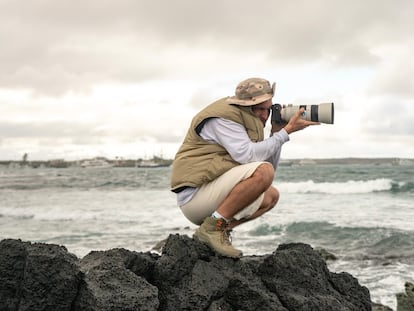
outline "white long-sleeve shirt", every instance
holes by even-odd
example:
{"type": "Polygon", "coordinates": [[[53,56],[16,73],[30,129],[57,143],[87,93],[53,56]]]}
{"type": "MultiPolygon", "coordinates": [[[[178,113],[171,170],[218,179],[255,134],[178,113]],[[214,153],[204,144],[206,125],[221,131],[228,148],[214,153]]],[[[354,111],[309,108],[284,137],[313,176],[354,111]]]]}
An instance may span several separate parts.
{"type": "MultiPolygon", "coordinates": [[[[280,158],[282,145],[289,140],[288,133],[283,129],[275,133],[270,137],[258,142],[252,142],[247,133],[245,128],[241,124],[222,118],[212,118],[205,123],[199,135],[207,141],[223,146],[234,160],[242,164],[258,161],[266,161],[272,163],[275,169],[277,168],[280,158]]],[[[192,199],[198,188],[188,187],[177,194],[177,202],[180,207],[192,199]]]]}

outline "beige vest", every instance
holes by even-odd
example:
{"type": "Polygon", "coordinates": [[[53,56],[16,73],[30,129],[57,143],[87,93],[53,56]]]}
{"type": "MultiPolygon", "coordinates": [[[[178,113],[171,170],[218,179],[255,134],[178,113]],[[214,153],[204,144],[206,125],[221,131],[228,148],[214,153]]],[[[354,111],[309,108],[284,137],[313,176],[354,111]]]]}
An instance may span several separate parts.
{"type": "Polygon", "coordinates": [[[244,107],[230,104],[225,100],[228,98],[223,98],[208,106],[195,116],[187,133],[183,143],[179,149],[173,162],[171,182],[171,190],[175,192],[182,187],[199,187],[204,184],[210,182],[230,169],[240,164],[232,159],[225,148],[217,144],[213,144],[206,141],[199,136],[203,125],[208,119],[219,117],[236,122],[244,126],[250,139],[254,142],[262,141],[264,138],[263,128],[264,128],[262,121],[251,112],[251,107],[244,107]]]}

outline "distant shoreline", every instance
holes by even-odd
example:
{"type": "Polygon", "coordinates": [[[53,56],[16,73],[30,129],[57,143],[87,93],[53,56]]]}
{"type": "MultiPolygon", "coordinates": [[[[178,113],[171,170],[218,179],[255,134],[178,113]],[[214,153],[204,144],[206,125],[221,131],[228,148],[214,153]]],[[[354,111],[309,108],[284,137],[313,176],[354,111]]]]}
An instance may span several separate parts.
{"type": "MultiPolygon", "coordinates": [[[[386,165],[390,166],[403,165],[414,165],[414,158],[382,157],[384,158],[360,158],[349,157],[345,158],[313,158],[291,159],[280,159],[280,166],[325,165],[386,165]]],[[[10,160],[4,160],[0,161],[0,166],[10,167],[54,168],[82,167],[82,163],[91,159],[87,159],[68,161],[61,159],[52,159],[50,160],[22,161],[10,160]]],[[[169,166],[173,163],[173,159],[166,159],[157,157],[150,160],[136,159],[109,159],[102,157],[96,157],[95,159],[99,159],[108,163],[110,167],[164,167],[169,166]],[[145,165],[145,163],[151,161],[151,165],[145,165]]]]}
{"type": "Polygon", "coordinates": [[[0,161],[0,166],[4,166],[13,168],[16,167],[47,168],[59,168],[80,167],[84,168],[89,167],[101,168],[116,167],[161,167],[170,166],[174,160],[154,156],[151,160],[137,159],[124,159],[122,158],[110,159],[103,157],[98,157],[69,161],[62,159],[38,160],[30,161],[24,158],[20,161],[10,160],[6,160],[0,161]]]}
{"type": "Polygon", "coordinates": [[[399,158],[395,157],[385,158],[357,158],[349,157],[347,158],[319,158],[287,159],[281,159],[280,164],[283,165],[310,165],[314,164],[319,165],[336,165],[340,164],[347,165],[354,165],[358,164],[365,165],[369,164],[370,165],[414,165],[414,158],[399,158]]]}

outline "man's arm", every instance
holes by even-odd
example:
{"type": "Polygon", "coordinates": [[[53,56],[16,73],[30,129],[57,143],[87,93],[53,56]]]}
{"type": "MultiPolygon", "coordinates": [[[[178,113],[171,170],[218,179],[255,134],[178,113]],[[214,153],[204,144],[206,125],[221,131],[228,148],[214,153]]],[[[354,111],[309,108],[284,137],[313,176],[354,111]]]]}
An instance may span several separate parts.
{"type": "Polygon", "coordinates": [[[263,141],[254,143],[250,140],[244,127],[238,123],[221,118],[212,118],[207,121],[200,133],[200,136],[204,139],[213,143],[219,144],[225,148],[234,160],[242,164],[257,161],[270,161],[276,169],[279,159],[282,145],[290,139],[286,131],[282,129],[263,141]]]}

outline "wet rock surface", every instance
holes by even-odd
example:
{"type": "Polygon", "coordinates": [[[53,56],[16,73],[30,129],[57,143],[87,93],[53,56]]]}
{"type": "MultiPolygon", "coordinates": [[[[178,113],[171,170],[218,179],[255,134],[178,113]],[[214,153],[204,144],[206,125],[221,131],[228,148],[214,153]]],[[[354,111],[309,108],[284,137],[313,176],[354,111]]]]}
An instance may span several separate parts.
{"type": "Polygon", "coordinates": [[[357,279],[347,273],[333,273],[329,271],[324,260],[319,253],[306,244],[298,243],[282,244],[272,254],[260,256],[246,256],[239,259],[220,257],[208,247],[184,235],[170,235],[166,241],[161,255],[145,252],[137,252],[124,249],[113,249],[105,251],[94,251],[81,259],[68,252],[65,247],[50,244],[23,242],[19,240],[1,240],[0,245],[0,310],[91,310],[210,310],[278,310],[282,311],[293,310],[371,310],[370,294],[367,288],[360,285],[357,279]]]}

